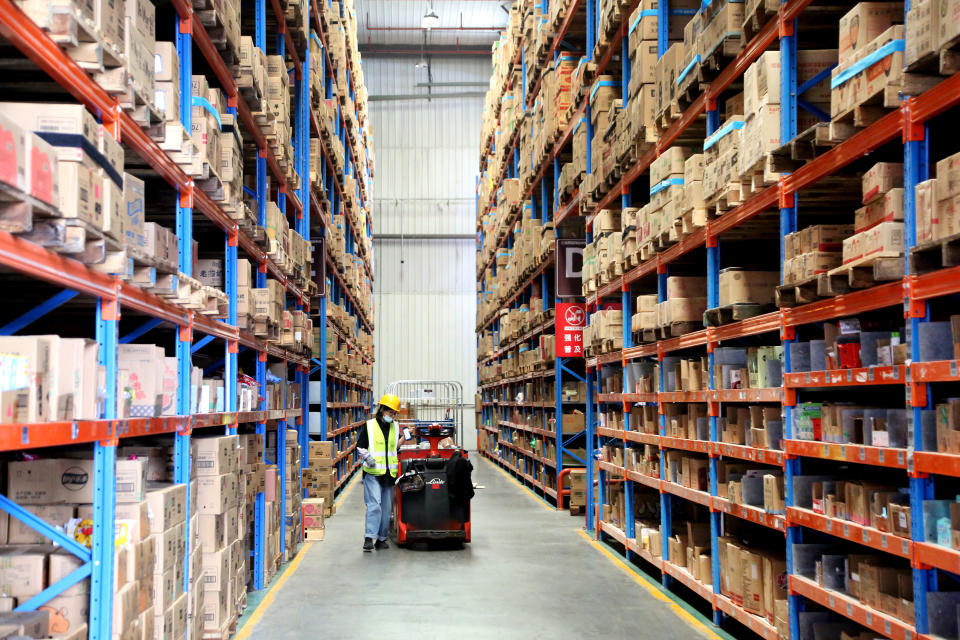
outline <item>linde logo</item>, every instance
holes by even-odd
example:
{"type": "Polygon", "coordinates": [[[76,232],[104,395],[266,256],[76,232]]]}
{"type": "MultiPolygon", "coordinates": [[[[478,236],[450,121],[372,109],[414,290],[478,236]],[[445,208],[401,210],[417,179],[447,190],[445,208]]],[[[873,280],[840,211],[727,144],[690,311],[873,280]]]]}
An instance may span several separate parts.
{"type": "Polygon", "coordinates": [[[445,480],[438,478],[433,478],[426,481],[426,484],[436,489],[445,484],[445,480]]]}
{"type": "Polygon", "coordinates": [[[78,491],[83,489],[87,484],[89,480],[88,473],[79,467],[70,467],[63,472],[61,478],[61,483],[63,487],[71,491],[78,491]]]}

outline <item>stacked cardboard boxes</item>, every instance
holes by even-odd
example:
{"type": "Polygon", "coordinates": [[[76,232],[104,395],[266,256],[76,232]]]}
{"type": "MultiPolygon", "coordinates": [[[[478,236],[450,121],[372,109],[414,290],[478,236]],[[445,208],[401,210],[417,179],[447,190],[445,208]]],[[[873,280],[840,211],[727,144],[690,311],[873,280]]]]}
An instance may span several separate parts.
{"type": "Polygon", "coordinates": [[[246,591],[245,545],[241,541],[242,533],[240,511],[247,481],[241,474],[241,458],[246,459],[246,449],[241,449],[238,436],[193,438],[191,442],[193,458],[198,477],[197,512],[203,580],[203,601],[197,610],[202,612],[203,633],[225,634],[238,614],[237,602],[246,591]]]}
{"type": "MultiPolygon", "coordinates": [[[[117,542],[115,564],[114,635],[125,638],[153,637],[153,612],[157,602],[154,595],[155,547],[160,538],[151,535],[154,525],[151,520],[147,501],[151,493],[147,480],[146,460],[117,460],[117,542]]],[[[93,477],[93,461],[82,459],[45,459],[11,462],[7,468],[8,496],[51,525],[59,528],[83,543],[89,540],[87,529],[92,521],[93,477]]],[[[81,561],[71,554],[50,545],[45,537],[16,519],[4,517],[0,523],[2,568],[0,576],[10,608],[23,603],[80,567],[81,561]]],[[[90,583],[88,579],[77,583],[47,603],[57,618],[48,620],[26,632],[33,637],[44,638],[51,635],[73,635],[87,628],[90,583]]],[[[180,559],[183,559],[183,533],[176,540],[181,544],[180,559]]],[[[15,619],[6,616],[0,619],[0,625],[15,619]]],[[[182,578],[184,566],[181,561],[180,574],[182,578]]],[[[30,624],[24,618],[19,624],[30,624]]]]}
{"type": "Polygon", "coordinates": [[[324,503],[324,514],[329,517],[335,513],[335,505],[333,499],[338,479],[336,470],[333,463],[334,459],[333,442],[312,440],[309,444],[308,455],[308,467],[303,472],[304,487],[307,491],[307,497],[313,499],[322,499],[324,503]]]}

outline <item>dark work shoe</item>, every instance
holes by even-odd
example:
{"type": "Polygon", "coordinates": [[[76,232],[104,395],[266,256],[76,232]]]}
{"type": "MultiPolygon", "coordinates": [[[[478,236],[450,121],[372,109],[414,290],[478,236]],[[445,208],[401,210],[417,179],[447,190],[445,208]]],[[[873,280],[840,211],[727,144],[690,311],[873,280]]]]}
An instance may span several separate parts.
{"type": "Polygon", "coordinates": [[[375,547],[378,550],[382,550],[389,549],[389,545],[387,541],[385,540],[380,540],[376,542],[375,547]]]}
{"type": "Polygon", "coordinates": [[[363,551],[366,552],[371,552],[374,548],[374,542],[372,538],[364,538],[363,551]]]}

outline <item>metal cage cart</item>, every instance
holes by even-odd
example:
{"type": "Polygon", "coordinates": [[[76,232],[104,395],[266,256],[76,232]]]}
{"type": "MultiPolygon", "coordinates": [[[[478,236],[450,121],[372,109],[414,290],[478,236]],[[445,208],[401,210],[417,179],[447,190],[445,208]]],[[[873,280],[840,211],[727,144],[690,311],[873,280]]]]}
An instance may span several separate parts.
{"type": "Polygon", "coordinates": [[[403,380],[389,384],[384,392],[397,395],[401,403],[399,425],[414,437],[419,438],[419,444],[402,445],[399,450],[400,474],[395,493],[391,531],[398,544],[426,541],[448,540],[455,542],[471,542],[470,503],[473,493],[468,454],[457,446],[440,446],[448,437],[458,444],[462,441],[463,392],[461,383],[455,381],[403,380]]]}
{"type": "Polygon", "coordinates": [[[402,380],[389,383],[384,392],[397,395],[401,403],[401,409],[399,421],[401,425],[415,427],[436,424],[453,427],[454,441],[458,444],[462,443],[463,411],[463,388],[461,382],[446,380],[402,380]]]}

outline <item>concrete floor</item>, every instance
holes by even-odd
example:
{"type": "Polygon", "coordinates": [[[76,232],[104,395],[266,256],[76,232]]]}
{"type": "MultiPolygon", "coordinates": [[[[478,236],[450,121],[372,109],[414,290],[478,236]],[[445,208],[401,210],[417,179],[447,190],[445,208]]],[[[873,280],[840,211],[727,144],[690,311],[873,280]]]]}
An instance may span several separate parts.
{"type": "Polygon", "coordinates": [[[473,499],[473,542],[460,551],[422,551],[395,548],[373,553],[362,553],[363,508],[362,485],[356,481],[336,514],[327,524],[325,539],[306,550],[301,563],[267,601],[262,618],[250,621],[249,638],[295,640],[310,638],[382,640],[391,636],[418,640],[567,638],[644,639],[715,637],[685,623],[665,602],[657,600],[577,533],[584,520],[543,508],[543,503],[524,492],[493,464],[474,456],[475,480],[486,487],[473,499]]]}

